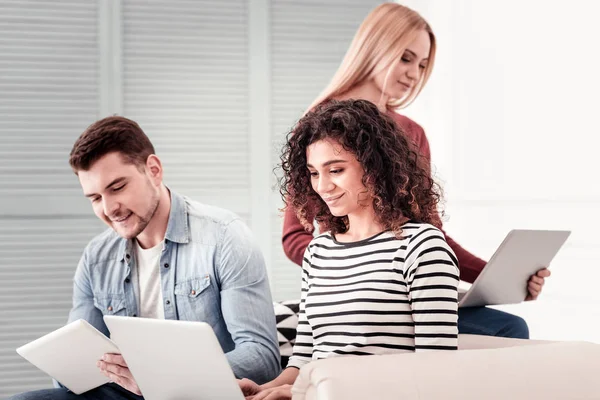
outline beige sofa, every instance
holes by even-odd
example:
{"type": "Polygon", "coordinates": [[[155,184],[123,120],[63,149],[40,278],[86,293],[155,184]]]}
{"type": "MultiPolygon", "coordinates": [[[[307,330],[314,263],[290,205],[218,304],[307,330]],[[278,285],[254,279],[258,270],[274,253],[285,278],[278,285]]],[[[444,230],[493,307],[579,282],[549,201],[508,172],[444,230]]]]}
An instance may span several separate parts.
{"type": "Polygon", "coordinates": [[[421,400],[438,399],[478,399],[600,399],[600,345],[584,342],[552,342],[509,339],[471,335],[459,335],[459,350],[454,352],[432,352],[412,353],[378,356],[340,357],[313,362],[302,368],[293,389],[293,400],[331,400],[372,399],[376,400],[417,399],[421,400]]]}

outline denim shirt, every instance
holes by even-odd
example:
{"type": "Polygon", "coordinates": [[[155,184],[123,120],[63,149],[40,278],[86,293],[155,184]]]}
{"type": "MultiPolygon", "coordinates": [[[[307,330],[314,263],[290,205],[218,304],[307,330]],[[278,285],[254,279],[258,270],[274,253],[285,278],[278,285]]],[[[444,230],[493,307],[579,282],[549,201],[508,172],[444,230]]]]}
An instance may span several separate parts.
{"type": "MultiPolygon", "coordinates": [[[[222,209],[201,204],[171,191],[171,209],[159,266],[165,318],[173,320],[203,321],[211,325],[236,377],[249,378],[260,384],[273,379],[280,373],[279,352],[274,312],[264,260],[248,228],[235,214],[222,209]]],[[[109,332],[103,321],[103,315],[137,316],[139,312],[132,276],[135,261],[132,241],[121,238],[114,230],[109,229],[89,242],[77,268],[74,279],[73,306],[69,316],[69,322],[79,319],[84,319],[109,337],[109,332]]]]}

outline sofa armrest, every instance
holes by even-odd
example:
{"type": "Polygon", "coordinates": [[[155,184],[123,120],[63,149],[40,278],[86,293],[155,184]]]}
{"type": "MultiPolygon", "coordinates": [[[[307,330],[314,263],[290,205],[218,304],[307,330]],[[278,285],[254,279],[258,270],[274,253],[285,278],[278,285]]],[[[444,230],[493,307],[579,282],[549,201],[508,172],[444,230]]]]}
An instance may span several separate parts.
{"type": "Polygon", "coordinates": [[[519,339],[508,338],[489,336],[466,334],[459,334],[458,345],[459,350],[487,349],[534,345],[537,344],[548,344],[554,342],[541,340],[519,339]]]}
{"type": "Polygon", "coordinates": [[[600,345],[584,342],[552,342],[491,349],[481,349],[462,351],[409,353],[379,356],[355,356],[337,357],[313,362],[303,367],[293,387],[293,400],[402,399],[417,399],[421,400],[438,399],[497,399],[520,398],[565,399],[597,399],[600,389],[600,345]]]}

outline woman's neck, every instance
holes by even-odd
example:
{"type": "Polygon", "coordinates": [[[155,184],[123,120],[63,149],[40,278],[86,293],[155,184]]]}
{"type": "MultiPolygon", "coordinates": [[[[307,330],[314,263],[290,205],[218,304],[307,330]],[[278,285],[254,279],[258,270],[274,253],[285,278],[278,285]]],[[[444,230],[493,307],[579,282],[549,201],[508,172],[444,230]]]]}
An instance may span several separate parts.
{"type": "Polygon", "coordinates": [[[372,206],[364,210],[366,211],[358,214],[348,214],[348,220],[349,228],[345,233],[337,234],[335,235],[337,240],[341,242],[354,242],[369,238],[387,229],[384,226],[378,222],[372,206]]]}
{"type": "Polygon", "coordinates": [[[385,112],[387,111],[387,103],[389,99],[389,96],[379,90],[372,79],[371,79],[353,87],[345,93],[335,97],[336,100],[359,99],[367,100],[377,105],[380,111],[385,112]]]}

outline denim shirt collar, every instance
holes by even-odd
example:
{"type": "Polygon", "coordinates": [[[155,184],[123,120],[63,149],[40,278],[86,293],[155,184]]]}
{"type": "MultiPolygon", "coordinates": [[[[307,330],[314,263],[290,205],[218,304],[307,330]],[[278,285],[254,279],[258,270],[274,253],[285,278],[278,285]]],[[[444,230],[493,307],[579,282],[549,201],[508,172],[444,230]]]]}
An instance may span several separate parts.
{"type": "Polygon", "coordinates": [[[171,207],[168,224],[165,236],[165,239],[177,243],[188,243],[190,239],[188,224],[188,215],[186,203],[183,197],[175,192],[169,190],[171,197],[171,207]]]}
{"type": "MultiPolygon", "coordinates": [[[[189,243],[188,213],[184,198],[175,192],[167,188],[169,191],[171,199],[171,204],[167,228],[165,235],[165,241],[170,241],[178,243],[189,243]]],[[[123,239],[121,242],[120,251],[120,259],[128,264],[131,262],[131,254],[133,250],[133,240],[127,240],[123,239]]]]}

